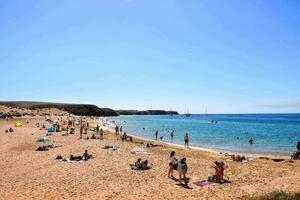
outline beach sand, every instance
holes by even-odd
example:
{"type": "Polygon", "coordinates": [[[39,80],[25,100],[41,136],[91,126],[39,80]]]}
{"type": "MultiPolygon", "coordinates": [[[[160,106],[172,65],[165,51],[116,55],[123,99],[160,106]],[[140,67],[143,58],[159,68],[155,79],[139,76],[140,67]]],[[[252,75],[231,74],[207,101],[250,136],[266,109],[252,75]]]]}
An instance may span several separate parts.
{"type": "MultiPolygon", "coordinates": [[[[47,134],[47,130],[40,130],[36,126],[36,122],[45,123],[44,117],[30,118],[30,123],[26,124],[24,119],[18,119],[24,123],[24,127],[13,127],[17,119],[1,120],[0,121],[0,199],[10,200],[23,199],[132,199],[221,199],[240,199],[245,196],[262,194],[277,190],[300,192],[300,161],[292,161],[275,162],[272,160],[256,159],[247,163],[232,162],[222,154],[194,149],[185,149],[164,144],[160,147],[145,148],[151,155],[136,155],[129,152],[135,146],[142,147],[140,139],[134,139],[134,143],[123,142],[113,133],[105,132],[105,140],[80,140],[78,132],[74,135],[64,136],[60,133],[55,133],[50,137],[54,145],[63,145],[44,152],[34,151],[37,147],[36,139],[47,134]],[[186,157],[189,168],[188,177],[190,177],[189,188],[184,188],[177,182],[167,177],[168,167],[168,157],[171,150],[177,151],[177,158],[186,157]],[[215,160],[224,160],[228,166],[225,172],[225,178],[232,182],[223,184],[213,184],[203,187],[195,186],[193,182],[207,179],[208,174],[215,172],[211,167],[215,160]],[[71,163],[55,160],[57,154],[67,158],[71,155],[82,155],[86,148],[95,158],[83,163],[71,163]],[[129,165],[135,162],[139,158],[148,159],[151,164],[151,169],[146,171],[132,171],[129,165]],[[120,147],[120,151],[114,152],[110,149],[101,149],[106,144],[120,147]],[[16,131],[12,133],[4,133],[10,126],[16,131]]],[[[175,170],[173,175],[178,176],[175,170]]]]}

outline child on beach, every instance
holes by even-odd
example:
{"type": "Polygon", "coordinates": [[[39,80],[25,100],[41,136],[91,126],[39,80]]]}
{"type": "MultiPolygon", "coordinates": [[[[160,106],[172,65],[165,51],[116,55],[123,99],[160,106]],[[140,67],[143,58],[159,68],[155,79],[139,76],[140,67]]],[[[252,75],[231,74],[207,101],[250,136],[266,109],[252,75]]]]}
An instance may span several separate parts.
{"type": "Polygon", "coordinates": [[[177,170],[179,174],[179,182],[182,183],[182,177],[184,181],[183,185],[184,184],[186,184],[187,180],[186,175],[188,168],[186,161],[186,158],[182,158],[178,163],[177,168],[177,170]]]}
{"type": "Polygon", "coordinates": [[[177,169],[177,161],[178,161],[175,156],[175,151],[172,151],[169,158],[168,163],[169,161],[169,166],[168,177],[170,178],[174,178],[173,174],[173,170],[176,169],[177,169]]]}

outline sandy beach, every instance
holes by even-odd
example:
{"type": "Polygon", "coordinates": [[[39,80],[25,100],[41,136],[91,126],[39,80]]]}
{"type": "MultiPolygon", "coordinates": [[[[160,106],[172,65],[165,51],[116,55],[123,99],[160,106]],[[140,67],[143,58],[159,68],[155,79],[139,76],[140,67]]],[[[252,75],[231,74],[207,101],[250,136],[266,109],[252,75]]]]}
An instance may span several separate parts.
{"type": "MultiPolygon", "coordinates": [[[[52,143],[62,147],[57,147],[44,152],[34,151],[37,147],[36,139],[47,134],[47,130],[41,130],[36,126],[36,122],[47,124],[44,117],[31,117],[29,124],[25,123],[25,118],[5,120],[0,120],[0,199],[6,200],[27,199],[157,199],[241,199],[247,196],[264,194],[276,190],[282,190],[292,192],[300,192],[300,161],[288,161],[276,162],[271,159],[255,159],[247,163],[233,162],[223,154],[197,149],[186,149],[165,144],[161,147],[144,148],[141,139],[134,138],[133,142],[123,142],[113,133],[105,131],[104,140],[80,140],[78,129],[75,135],[63,136],[61,131],[50,136],[52,143]],[[186,157],[189,169],[187,175],[190,179],[188,188],[184,188],[177,181],[167,178],[169,153],[174,150],[178,158],[186,157]],[[231,183],[220,184],[216,183],[202,187],[196,186],[193,182],[201,180],[206,180],[209,173],[215,172],[211,167],[216,160],[222,160],[229,166],[225,171],[225,178],[231,183]],[[93,155],[93,159],[80,163],[71,163],[59,161],[55,159],[57,155],[67,158],[71,155],[82,155],[86,149],[93,155]],[[148,159],[151,165],[151,169],[146,171],[132,171],[129,165],[135,162],[139,158],[148,159]],[[143,147],[150,155],[137,155],[129,152],[133,147],[143,147]],[[120,147],[120,151],[114,152],[110,149],[102,149],[106,144],[120,147]],[[14,127],[15,121],[22,121],[23,127],[14,127]],[[10,126],[14,129],[14,133],[4,133],[10,126]]],[[[175,170],[174,175],[178,176],[175,170]]]]}

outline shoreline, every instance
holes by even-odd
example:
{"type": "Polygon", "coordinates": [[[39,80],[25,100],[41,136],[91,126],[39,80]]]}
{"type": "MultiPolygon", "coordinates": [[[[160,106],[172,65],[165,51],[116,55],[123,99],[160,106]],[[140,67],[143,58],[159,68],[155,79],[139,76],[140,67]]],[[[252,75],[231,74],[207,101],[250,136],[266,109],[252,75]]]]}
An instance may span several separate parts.
{"type": "MultiPolygon", "coordinates": [[[[228,154],[243,155],[247,157],[255,158],[266,157],[272,159],[289,159],[292,157],[285,155],[276,155],[264,153],[249,153],[234,151],[227,151],[221,150],[219,151],[215,149],[212,149],[203,147],[193,146],[189,146],[189,148],[185,148],[183,144],[179,144],[170,142],[166,142],[148,138],[146,137],[138,136],[131,133],[128,133],[126,132],[128,136],[130,136],[139,140],[147,142],[152,142],[160,144],[164,144],[170,147],[176,148],[179,149],[189,149],[197,151],[212,153],[216,155],[223,155],[228,154]],[[222,153],[222,154],[220,153],[221,151],[222,153]]],[[[101,123],[99,120],[99,123],[100,127],[109,132],[112,134],[115,134],[113,129],[107,127],[100,124],[101,123]]]]}

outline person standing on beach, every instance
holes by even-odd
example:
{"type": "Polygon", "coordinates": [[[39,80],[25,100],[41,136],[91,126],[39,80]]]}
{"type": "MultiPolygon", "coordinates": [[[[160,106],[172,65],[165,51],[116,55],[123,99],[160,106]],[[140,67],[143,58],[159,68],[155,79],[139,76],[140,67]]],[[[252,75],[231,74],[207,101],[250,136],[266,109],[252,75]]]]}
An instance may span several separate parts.
{"type": "Polygon", "coordinates": [[[82,139],[83,131],[83,127],[80,127],[80,139],[82,139]]]}
{"type": "Polygon", "coordinates": [[[297,152],[299,152],[300,154],[300,141],[298,141],[296,148],[297,148],[297,152]]]}
{"type": "MultiPolygon", "coordinates": [[[[82,139],[83,130],[83,126],[82,117],[80,120],[80,139],[82,139]]],[[[73,123],[71,120],[72,125],[73,127],[73,123]]]]}
{"type": "Polygon", "coordinates": [[[173,140],[174,134],[174,130],[172,130],[170,134],[171,138],[171,140],[173,140]]]}
{"type": "Polygon", "coordinates": [[[184,144],[185,142],[184,146],[185,144],[185,148],[189,148],[189,143],[188,145],[189,141],[189,137],[187,132],[184,137],[184,144]]]}
{"type": "Polygon", "coordinates": [[[100,138],[98,139],[103,140],[103,129],[101,127],[100,132],[100,138]]]}
{"type": "Polygon", "coordinates": [[[120,129],[120,133],[122,133],[122,129],[123,127],[121,125],[120,129]]]}
{"type": "Polygon", "coordinates": [[[178,163],[177,166],[177,170],[179,174],[179,181],[181,184],[185,184],[187,183],[187,179],[186,175],[188,170],[188,167],[186,162],[186,158],[182,158],[178,163]],[[182,181],[182,177],[184,181],[183,183],[182,181]]]}
{"type": "Polygon", "coordinates": [[[156,130],[155,134],[155,138],[157,141],[158,135],[158,130],[156,130]]]}
{"type": "Polygon", "coordinates": [[[173,178],[174,180],[173,171],[174,169],[177,170],[177,161],[178,161],[175,156],[175,151],[172,151],[169,158],[168,163],[169,161],[169,167],[168,176],[169,178],[173,178]]]}
{"type": "Polygon", "coordinates": [[[117,125],[115,128],[115,134],[119,134],[119,127],[117,125]]]}
{"type": "Polygon", "coordinates": [[[98,124],[96,127],[96,132],[99,133],[100,126],[98,124]]]}

